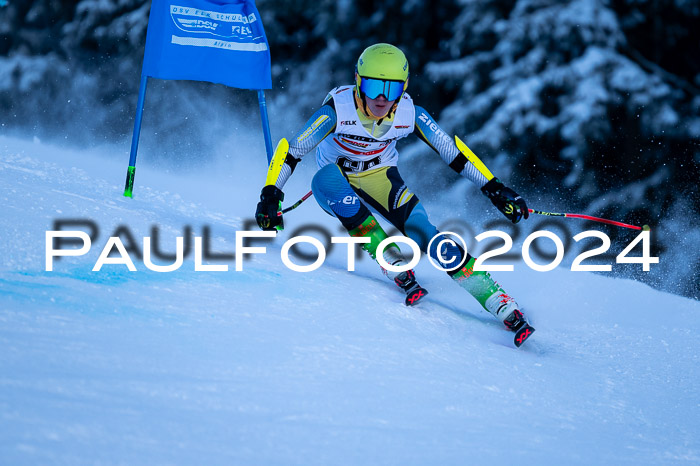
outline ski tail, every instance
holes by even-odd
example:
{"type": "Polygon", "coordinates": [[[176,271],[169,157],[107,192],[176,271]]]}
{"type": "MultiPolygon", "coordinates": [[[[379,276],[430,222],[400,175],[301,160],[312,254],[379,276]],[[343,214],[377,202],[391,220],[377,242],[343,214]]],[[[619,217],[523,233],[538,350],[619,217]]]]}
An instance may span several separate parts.
{"type": "Polygon", "coordinates": [[[419,285],[415,277],[415,274],[413,270],[408,270],[401,273],[394,278],[396,285],[403,290],[406,294],[405,304],[408,306],[413,306],[417,304],[428,294],[427,290],[419,285]]]}
{"type": "Polygon", "coordinates": [[[530,338],[535,331],[535,328],[528,324],[529,323],[524,323],[515,334],[514,341],[515,346],[519,348],[523,343],[530,338]]]}
{"type": "Polygon", "coordinates": [[[419,303],[428,293],[427,289],[423,288],[418,285],[413,289],[406,294],[405,304],[408,306],[413,306],[419,303]]]}

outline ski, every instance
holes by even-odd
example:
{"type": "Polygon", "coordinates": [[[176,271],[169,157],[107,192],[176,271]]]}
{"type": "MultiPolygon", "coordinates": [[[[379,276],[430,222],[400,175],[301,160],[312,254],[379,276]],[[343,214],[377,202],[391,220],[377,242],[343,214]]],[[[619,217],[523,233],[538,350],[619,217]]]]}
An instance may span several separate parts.
{"type": "Polygon", "coordinates": [[[410,290],[406,295],[405,304],[408,306],[413,306],[419,303],[428,293],[426,289],[419,286],[416,286],[410,290]]]}
{"type": "Polygon", "coordinates": [[[514,342],[515,346],[519,348],[534,332],[536,329],[527,323],[525,323],[515,332],[514,342]]]}

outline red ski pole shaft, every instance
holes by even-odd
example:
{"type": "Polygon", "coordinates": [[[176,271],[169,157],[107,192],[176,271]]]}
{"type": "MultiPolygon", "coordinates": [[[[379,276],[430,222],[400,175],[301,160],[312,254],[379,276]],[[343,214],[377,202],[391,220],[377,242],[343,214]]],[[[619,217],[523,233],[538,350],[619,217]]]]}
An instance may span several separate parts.
{"type": "Polygon", "coordinates": [[[648,230],[650,229],[648,225],[645,225],[641,227],[611,220],[581,214],[563,213],[557,213],[547,212],[530,209],[528,209],[530,213],[541,215],[552,216],[557,216],[575,218],[583,219],[601,223],[613,225],[632,229],[637,230],[648,230]]]}
{"type": "Polygon", "coordinates": [[[288,212],[296,208],[307,199],[312,195],[312,191],[310,191],[305,195],[293,205],[287,208],[282,210],[278,215],[280,215],[288,212]]]}

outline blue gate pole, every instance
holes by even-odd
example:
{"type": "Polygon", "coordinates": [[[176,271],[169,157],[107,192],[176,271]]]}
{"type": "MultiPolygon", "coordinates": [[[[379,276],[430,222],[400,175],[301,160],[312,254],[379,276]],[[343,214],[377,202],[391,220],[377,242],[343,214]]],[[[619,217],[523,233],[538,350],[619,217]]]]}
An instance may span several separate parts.
{"type": "Polygon", "coordinates": [[[270,127],[268,118],[267,107],[265,99],[265,95],[263,90],[257,90],[263,130],[266,150],[268,162],[268,166],[271,161],[273,154],[271,134],[270,133],[270,127]]]}
{"type": "Polygon", "coordinates": [[[132,195],[135,172],[135,167],[142,120],[142,116],[145,98],[148,76],[142,74],[141,78],[137,106],[135,121],[130,154],[129,164],[127,172],[124,195],[126,197],[133,197],[132,195]]]}

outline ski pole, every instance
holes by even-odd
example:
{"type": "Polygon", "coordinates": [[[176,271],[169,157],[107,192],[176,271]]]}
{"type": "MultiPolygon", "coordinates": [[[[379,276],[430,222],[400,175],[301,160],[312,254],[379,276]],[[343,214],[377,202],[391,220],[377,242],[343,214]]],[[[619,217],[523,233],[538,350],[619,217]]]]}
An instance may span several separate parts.
{"type": "Polygon", "coordinates": [[[281,211],[278,215],[281,215],[290,211],[296,208],[312,195],[312,191],[310,191],[299,200],[291,206],[286,208],[281,211]]]}
{"type": "Polygon", "coordinates": [[[581,214],[563,213],[557,213],[540,211],[538,210],[528,209],[530,213],[541,215],[550,216],[554,216],[576,218],[582,219],[589,220],[596,222],[618,226],[632,229],[636,230],[640,230],[649,231],[650,229],[649,225],[644,225],[641,227],[611,220],[581,214]]]}

